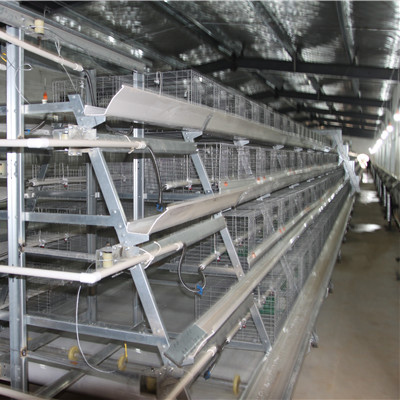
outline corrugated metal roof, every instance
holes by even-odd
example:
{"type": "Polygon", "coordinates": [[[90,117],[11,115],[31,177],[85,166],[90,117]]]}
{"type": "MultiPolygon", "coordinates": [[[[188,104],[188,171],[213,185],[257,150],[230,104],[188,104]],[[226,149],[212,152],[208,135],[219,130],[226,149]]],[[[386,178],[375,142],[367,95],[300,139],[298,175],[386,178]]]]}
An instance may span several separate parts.
{"type": "MultiPolygon", "coordinates": [[[[288,112],[292,116],[304,117],[311,114],[298,111],[300,107],[373,114],[378,121],[397,83],[400,52],[400,3],[396,1],[221,1],[177,1],[155,2],[127,1],[65,2],[23,2],[22,6],[38,10],[47,8],[46,17],[130,54],[148,64],[149,70],[160,71],[182,67],[203,68],[204,64],[215,63],[208,72],[209,76],[250,96],[266,92],[265,101],[274,108],[288,112]],[[360,67],[374,67],[384,72],[389,68],[389,80],[375,78],[367,79],[357,75],[360,67]],[[382,103],[382,108],[360,104],[360,99],[372,99],[382,103]],[[354,67],[356,75],[350,77],[342,66],[354,67]],[[283,62],[282,68],[263,63],[275,60],[283,62]],[[312,72],[297,72],[299,66],[306,68],[313,67],[312,72]],[[303,94],[316,95],[313,99],[302,99],[303,94]],[[329,67],[328,71],[318,64],[329,67]]],[[[337,114],[335,119],[339,122],[345,120],[337,114]]],[[[93,59],[87,59],[88,64],[93,65],[93,59]]]]}

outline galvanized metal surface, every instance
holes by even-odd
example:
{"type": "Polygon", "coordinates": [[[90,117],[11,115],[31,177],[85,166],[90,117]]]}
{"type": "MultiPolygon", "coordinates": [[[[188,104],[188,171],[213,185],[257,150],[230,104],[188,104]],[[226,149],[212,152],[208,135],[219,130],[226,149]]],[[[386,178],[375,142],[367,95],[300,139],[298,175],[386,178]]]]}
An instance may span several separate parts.
{"type": "MultiPolygon", "coordinates": [[[[27,331],[25,318],[26,312],[26,291],[25,280],[19,277],[10,277],[9,282],[10,314],[10,370],[11,388],[26,391],[28,387],[27,364],[26,359],[27,337],[27,331]]],[[[24,188],[24,158],[23,153],[11,152],[7,154],[7,197],[14,200],[7,202],[8,220],[8,260],[10,265],[20,268],[25,267],[25,255],[20,251],[20,247],[25,241],[25,228],[22,217],[24,206],[23,198],[24,188]]],[[[23,88],[24,74],[22,66],[24,62],[24,51],[13,44],[7,44],[7,123],[7,139],[16,140],[25,127],[22,112],[22,101],[21,92],[23,88]]],[[[22,40],[23,34],[19,29],[8,27],[6,32],[22,40]]]]}
{"type": "Polygon", "coordinates": [[[270,353],[266,355],[245,391],[241,395],[242,399],[290,398],[296,378],[292,374],[296,364],[301,364],[310,337],[318,312],[323,300],[333,267],[336,261],[336,256],[340,248],[342,239],[354,199],[349,197],[344,205],[329,236],[325,247],[316,263],[312,274],[293,308],[291,313],[278,339],[270,353]]]}

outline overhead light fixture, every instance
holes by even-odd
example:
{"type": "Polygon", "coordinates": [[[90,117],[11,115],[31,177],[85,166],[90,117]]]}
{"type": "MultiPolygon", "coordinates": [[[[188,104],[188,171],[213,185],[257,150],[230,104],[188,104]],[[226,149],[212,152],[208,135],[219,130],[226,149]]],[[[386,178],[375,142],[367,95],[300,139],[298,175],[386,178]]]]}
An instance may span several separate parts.
{"type": "Polygon", "coordinates": [[[381,135],[381,139],[384,140],[388,137],[389,134],[388,129],[387,131],[386,129],[382,131],[381,135]]]}
{"type": "Polygon", "coordinates": [[[372,148],[369,148],[370,155],[371,154],[375,154],[379,149],[382,145],[383,144],[383,140],[382,139],[378,139],[375,144],[372,148]]]}
{"type": "Polygon", "coordinates": [[[388,133],[392,133],[394,129],[393,125],[390,123],[389,123],[386,128],[386,129],[388,133]]]}
{"type": "Polygon", "coordinates": [[[399,108],[393,116],[394,121],[398,122],[399,120],[400,122],[400,110],[399,108]]]}

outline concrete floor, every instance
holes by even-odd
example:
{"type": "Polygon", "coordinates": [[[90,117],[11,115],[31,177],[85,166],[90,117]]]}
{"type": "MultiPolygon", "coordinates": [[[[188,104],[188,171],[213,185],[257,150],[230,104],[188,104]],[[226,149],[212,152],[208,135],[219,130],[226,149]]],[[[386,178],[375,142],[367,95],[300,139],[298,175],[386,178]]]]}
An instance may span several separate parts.
{"type": "Polygon", "coordinates": [[[400,281],[396,279],[396,272],[399,273],[400,262],[395,259],[400,257],[400,234],[396,228],[388,229],[383,217],[383,210],[377,199],[371,177],[364,174],[361,186],[362,193],[357,196],[350,228],[341,251],[342,257],[341,262],[337,264],[333,273],[334,293],[325,300],[317,321],[316,328],[319,338],[319,347],[311,350],[305,359],[293,395],[294,399],[400,399],[399,346],[399,298],[400,281]]]}

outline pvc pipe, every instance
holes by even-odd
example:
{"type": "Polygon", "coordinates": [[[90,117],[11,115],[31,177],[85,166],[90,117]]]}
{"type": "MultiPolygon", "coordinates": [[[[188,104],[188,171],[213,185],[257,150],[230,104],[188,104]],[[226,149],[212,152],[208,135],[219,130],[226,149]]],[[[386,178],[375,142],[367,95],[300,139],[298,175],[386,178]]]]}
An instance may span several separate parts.
{"type": "Polygon", "coordinates": [[[69,139],[63,140],[59,139],[37,138],[32,138],[28,139],[0,139],[0,147],[5,148],[29,148],[33,149],[42,148],[55,148],[53,147],[65,148],[121,148],[129,150],[130,149],[145,149],[147,145],[144,141],[137,141],[139,140],[131,141],[109,140],[96,140],[74,139],[69,139]]]}
{"type": "Polygon", "coordinates": [[[206,257],[200,262],[199,267],[202,271],[203,270],[210,264],[215,260],[222,254],[225,253],[226,249],[226,246],[224,245],[220,245],[216,250],[215,252],[206,257]]]}
{"type": "Polygon", "coordinates": [[[0,394],[3,395],[8,398],[20,400],[34,400],[43,399],[43,397],[40,397],[26,393],[20,392],[16,390],[4,385],[0,385],[0,394]]]}
{"type": "Polygon", "coordinates": [[[80,64],[66,60],[65,59],[54,54],[39,48],[4,32],[4,31],[0,30],[0,38],[8,42],[18,46],[28,51],[36,54],[44,58],[48,59],[61,65],[69,68],[75,71],[81,72],[85,69],[80,64]]]}
{"type": "Polygon", "coordinates": [[[212,346],[206,351],[202,354],[193,366],[189,370],[185,372],[185,375],[181,378],[177,384],[167,396],[164,400],[175,400],[185,387],[191,383],[197,376],[207,365],[210,361],[215,355],[217,351],[217,346],[212,346]]]}
{"type": "Polygon", "coordinates": [[[153,254],[149,252],[144,253],[115,264],[108,268],[103,268],[91,273],[86,272],[84,273],[41,269],[24,267],[6,266],[0,266],[0,273],[10,274],[14,275],[38,277],[52,279],[64,280],[80,282],[80,283],[93,284],[104,278],[120,272],[135,265],[151,261],[158,256],[178,251],[183,247],[183,242],[177,242],[172,244],[161,247],[153,254]]]}

